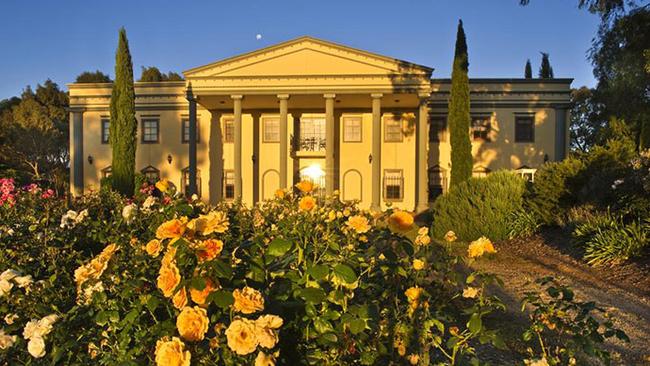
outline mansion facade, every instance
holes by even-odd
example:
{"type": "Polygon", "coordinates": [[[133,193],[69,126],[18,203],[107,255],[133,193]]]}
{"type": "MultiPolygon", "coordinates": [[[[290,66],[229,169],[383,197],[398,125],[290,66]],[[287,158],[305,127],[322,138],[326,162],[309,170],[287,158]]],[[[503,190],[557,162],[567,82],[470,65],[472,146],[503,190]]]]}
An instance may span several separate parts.
{"type": "MultiPolygon", "coordinates": [[[[272,197],[277,189],[290,187],[302,179],[314,180],[325,194],[338,190],[342,200],[359,200],[362,208],[384,209],[387,204],[407,210],[424,211],[435,197],[448,189],[451,166],[447,111],[451,80],[431,78],[432,68],[308,37],[297,39],[185,71],[185,82],[135,82],[138,137],[136,168],[152,180],[166,178],[184,192],[195,190],[202,200],[212,203],[240,198],[249,205],[272,197]]],[[[533,180],[535,169],[545,162],[564,159],[568,148],[569,109],[571,79],[470,79],[472,125],[470,130],[475,176],[482,176],[499,169],[513,170],[533,180]]],[[[99,189],[101,179],[111,174],[111,148],[108,142],[110,121],[109,108],[112,83],[85,84],[68,84],[70,95],[70,187],[74,196],[99,189]]]]}

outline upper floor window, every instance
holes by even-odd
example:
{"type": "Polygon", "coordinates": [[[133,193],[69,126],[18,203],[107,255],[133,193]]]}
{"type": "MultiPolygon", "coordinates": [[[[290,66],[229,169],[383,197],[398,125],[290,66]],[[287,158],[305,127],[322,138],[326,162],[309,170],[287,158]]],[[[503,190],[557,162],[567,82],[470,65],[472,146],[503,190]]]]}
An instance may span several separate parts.
{"type": "Polygon", "coordinates": [[[472,132],[472,137],[474,141],[490,141],[489,134],[491,130],[491,121],[490,116],[472,116],[472,122],[471,126],[472,132]]]}
{"type": "Polygon", "coordinates": [[[159,143],[159,118],[142,118],[142,143],[159,143]]]}
{"type": "Polygon", "coordinates": [[[280,122],[279,118],[275,117],[267,117],[263,119],[263,142],[271,143],[280,142],[280,122]]]}
{"type": "Polygon", "coordinates": [[[429,143],[436,142],[441,142],[445,141],[445,135],[447,128],[447,121],[446,117],[439,116],[441,117],[433,117],[430,119],[429,132],[429,143]]]}
{"type": "Polygon", "coordinates": [[[226,118],[225,120],[224,118],[223,131],[223,141],[226,143],[233,143],[234,141],[234,119],[230,118],[226,118]]]}
{"type": "Polygon", "coordinates": [[[326,146],[326,122],[325,118],[319,117],[301,117],[299,125],[299,133],[298,150],[305,151],[324,151],[326,146]]]}
{"type": "MultiPolygon", "coordinates": [[[[189,180],[190,176],[189,171],[189,167],[186,167],[186,168],[182,170],[182,179],[181,186],[182,192],[185,196],[189,190],[189,180]]],[[[198,197],[201,197],[201,177],[200,170],[196,169],[196,185],[197,193],[198,197]]]]}
{"type": "Polygon", "coordinates": [[[534,142],[534,116],[516,116],[515,119],[515,142],[520,143],[527,143],[534,142]]]}
{"type": "MultiPolygon", "coordinates": [[[[182,121],[182,143],[189,143],[190,140],[189,135],[189,118],[183,118],[182,121]]],[[[200,141],[199,132],[200,134],[199,122],[197,118],[196,127],[196,141],[197,143],[200,141]]]]}
{"type": "Polygon", "coordinates": [[[384,171],[384,196],[385,200],[390,201],[398,201],[403,199],[403,171],[396,169],[388,169],[384,171]]]}
{"type": "Polygon", "coordinates": [[[385,117],[384,120],[384,142],[400,142],[403,140],[402,127],[402,123],[401,119],[394,117],[385,117]]]}
{"type": "Polygon", "coordinates": [[[160,178],[160,171],[154,167],[152,166],[148,166],[141,170],[141,172],[145,177],[146,181],[150,184],[155,184],[160,178]]]}
{"type": "Polygon", "coordinates": [[[106,117],[102,117],[101,120],[101,143],[103,144],[107,144],[109,143],[110,123],[110,118],[106,117]]]}
{"type": "Polygon", "coordinates": [[[223,195],[224,199],[229,200],[233,200],[235,197],[235,176],[234,171],[226,170],[223,176],[223,195]]]}
{"type": "Polygon", "coordinates": [[[343,117],[343,142],[362,142],[362,117],[343,117]]]}

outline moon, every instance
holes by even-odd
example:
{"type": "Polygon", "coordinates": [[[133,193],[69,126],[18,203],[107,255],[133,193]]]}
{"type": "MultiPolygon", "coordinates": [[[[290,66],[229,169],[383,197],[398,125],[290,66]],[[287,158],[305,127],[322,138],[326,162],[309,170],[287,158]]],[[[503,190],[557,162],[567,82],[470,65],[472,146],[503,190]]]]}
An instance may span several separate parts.
{"type": "Polygon", "coordinates": [[[257,34],[255,38],[257,39],[255,40],[261,40],[262,38],[262,34],[257,34]]]}

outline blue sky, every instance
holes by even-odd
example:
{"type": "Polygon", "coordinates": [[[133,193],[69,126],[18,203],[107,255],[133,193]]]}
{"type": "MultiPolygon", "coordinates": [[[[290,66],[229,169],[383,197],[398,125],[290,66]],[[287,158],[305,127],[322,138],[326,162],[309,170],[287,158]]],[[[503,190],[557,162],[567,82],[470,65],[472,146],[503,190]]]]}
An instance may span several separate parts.
{"type": "Polygon", "coordinates": [[[539,66],[540,51],[549,52],[556,77],[575,77],[574,87],[595,84],[586,54],[598,25],[598,17],[576,8],[577,0],[535,0],[527,7],[518,6],[519,0],[266,0],[153,1],[137,0],[88,1],[84,0],[49,1],[4,0],[1,6],[0,39],[3,51],[0,61],[0,100],[18,94],[27,85],[35,85],[49,78],[63,86],[83,71],[99,69],[112,75],[117,32],[120,26],[126,26],[137,78],[142,65],[154,65],[165,71],[180,71],[304,35],[309,35],[436,68],[433,77],[449,77],[458,18],[463,19],[467,35],[470,61],[470,77],[522,77],[526,59],[531,58],[535,75],[539,66]]]}

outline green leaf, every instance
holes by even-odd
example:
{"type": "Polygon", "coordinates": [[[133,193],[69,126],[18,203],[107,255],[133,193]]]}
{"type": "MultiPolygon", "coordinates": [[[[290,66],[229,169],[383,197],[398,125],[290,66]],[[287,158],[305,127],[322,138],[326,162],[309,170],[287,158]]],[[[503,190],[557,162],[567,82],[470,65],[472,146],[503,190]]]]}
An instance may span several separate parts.
{"type": "Polygon", "coordinates": [[[231,306],[234,302],[234,298],[231,292],[222,290],[220,290],[213,292],[209,297],[213,300],[215,304],[221,308],[226,309],[231,306]]]}
{"type": "Polygon", "coordinates": [[[204,279],[200,277],[193,277],[191,281],[191,287],[199,291],[200,291],[204,290],[207,284],[205,279],[204,279]]]}
{"type": "Polygon", "coordinates": [[[316,280],[321,280],[325,278],[329,273],[329,269],[328,266],[324,265],[316,265],[307,269],[307,273],[311,276],[316,280]]]}
{"type": "Polygon", "coordinates": [[[366,322],[362,319],[356,318],[349,323],[350,330],[352,334],[356,334],[360,333],[364,331],[366,326],[366,322]]]}
{"type": "Polygon", "coordinates": [[[334,331],[332,324],[328,321],[324,319],[318,318],[317,317],[314,321],[314,327],[317,332],[321,334],[332,332],[334,331]]]}
{"type": "Polygon", "coordinates": [[[474,313],[470,318],[470,319],[467,324],[468,329],[473,333],[479,333],[481,330],[482,326],[482,322],[481,317],[479,313],[474,313]]]}
{"type": "Polygon", "coordinates": [[[354,283],[357,279],[357,278],[356,274],[352,268],[344,264],[339,264],[334,267],[334,275],[341,280],[349,284],[354,283]]]}
{"type": "Polygon", "coordinates": [[[313,303],[321,303],[325,299],[326,295],[322,289],[318,288],[303,288],[298,291],[298,296],[308,302],[313,303]]]}
{"type": "Polygon", "coordinates": [[[160,301],[157,297],[153,296],[151,296],[147,301],[146,305],[149,311],[153,313],[157,308],[160,303],[160,301]]]}
{"type": "Polygon", "coordinates": [[[219,259],[212,261],[212,268],[215,272],[215,274],[218,278],[222,278],[229,279],[233,276],[233,271],[230,265],[226,263],[219,259]]]}
{"type": "Polygon", "coordinates": [[[266,253],[271,256],[279,257],[283,255],[289,251],[293,247],[293,243],[285,239],[280,238],[276,238],[268,245],[266,253]]]}

